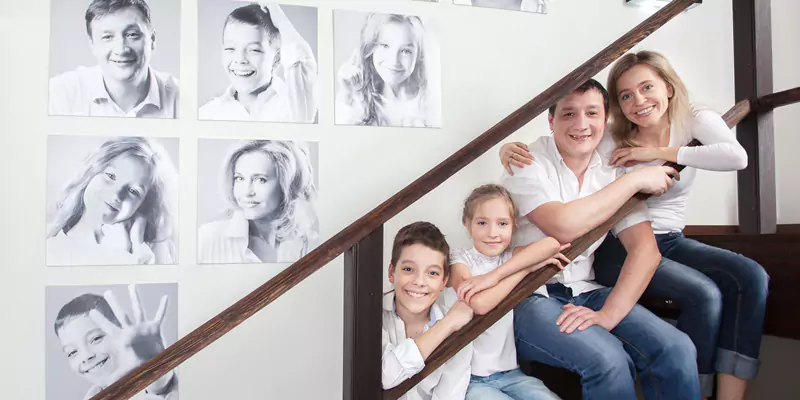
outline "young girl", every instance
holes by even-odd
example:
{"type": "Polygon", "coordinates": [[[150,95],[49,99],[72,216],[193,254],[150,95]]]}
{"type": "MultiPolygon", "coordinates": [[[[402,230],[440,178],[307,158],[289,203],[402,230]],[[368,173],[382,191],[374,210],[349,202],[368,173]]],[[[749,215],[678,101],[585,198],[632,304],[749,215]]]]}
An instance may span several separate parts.
{"type": "Polygon", "coordinates": [[[360,44],[349,59],[339,70],[335,116],[336,124],[419,127],[439,127],[441,110],[428,83],[428,66],[426,62],[425,29],[420,17],[391,14],[382,14],[370,13],[360,33],[360,44]]]}
{"type": "MultiPolygon", "coordinates": [[[[473,309],[476,314],[485,315],[504,299],[527,274],[550,264],[562,267],[570,262],[559,252],[567,246],[562,246],[554,239],[549,237],[522,247],[512,248],[511,243],[516,213],[515,206],[508,192],[501,185],[490,184],[477,187],[464,202],[462,221],[473,241],[473,247],[465,249],[454,249],[451,255],[451,279],[448,285],[452,287],[446,296],[447,303],[452,303],[458,299],[466,301],[473,309]]],[[[472,375],[465,399],[559,399],[540,380],[522,373],[518,367],[513,324],[513,311],[510,311],[473,341],[472,375]]]]}
{"type": "Polygon", "coordinates": [[[177,236],[174,226],[176,196],[172,193],[177,184],[177,172],[168,154],[157,143],[141,137],[123,137],[106,141],[88,157],[82,169],[68,182],[53,208],[47,230],[47,265],[108,265],[131,264],[170,264],[175,262],[177,236]]]}
{"type": "Polygon", "coordinates": [[[316,206],[317,191],[308,149],[296,142],[267,140],[240,141],[234,144],[223,162],[220,186],[221,192],[229,206],[225,219],[208,223],[199,228],[199,263],[260,263],[293,262],[308,253],[316,244],[318,233],[316,206]]]}
{"type": "Polygon", "coordinates": [[[263,6],[254,3],[234,9],[225,20],[222,35],[222,67],[230,82],[228,89],[221,95],[199,108],[199,119],[226,120],[249,120],[279,122],[296,122],[311,123],[315,121],[318,107],[317,80],[317,65],[312,49],[297,31],[278,5],[271,3],[263,6]]]}

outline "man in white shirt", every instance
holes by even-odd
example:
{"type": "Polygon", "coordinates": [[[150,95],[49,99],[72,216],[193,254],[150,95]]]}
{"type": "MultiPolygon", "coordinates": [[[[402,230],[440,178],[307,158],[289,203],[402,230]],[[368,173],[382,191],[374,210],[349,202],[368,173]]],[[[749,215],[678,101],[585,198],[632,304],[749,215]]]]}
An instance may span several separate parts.
{"type": "MultiPolygon", "coordinates": [[[[459,300],[445,313],[443,308],[436,303],[439,294],[445,289],[449,268],[448,258],[449,246],[439,229],[427,222],[415,222],[400,229],[394,239],[388,280],[394,285],[394,290],[383,296],[382,333],[382,385],[384,389],[392,388],[420,372],[425,367],[425,361],[436,347],[451,334],[457,331],[472,319],[473,313],[469,305],[459,300]]],[[[470,381],[470,366],[472,349],[471,344],[466,346],[450,359],[402,396],[400,400],[463,400],[470,381]]]]}
{"type": "Polygon", "coordinates": [[[176,118],[179,90],[178,81],[169,74],[156,71],[150,67],[150,58],[155,46],[155,31],[152,27],[149,7],[144,0],[94,0],[88,7],[85,15],[87,32],[92,51],[98,62],[94,67],[81,67],[54,77],[50,80],[49,115],[108,116],[135,117],[176,118]]]}
{"type": "MultiPolygon", "coordinates": [[[[635,369],[645,371],[640,384],[647,399],[700,399],[695,347],[687,336],[636,303],[648,284],[661,259],[644,205],[639,205],[611,230],[627,248],[628,256],[617,284],[612,289],[594,283],[593,253],[602,242],[602,238],[515,309],[515,330],[519,357],[569,369],[581,375],[584,399],[636,399],[635,369]]],[[[609,165],[609,161],[598,148],[604,134],[608,104],[608,93],[596,80],[590,80],[550,108],[548,120],[554,135],[540,138],[528,147],[534,158],[532,165],[513,169],[514,174],[503,173],[503,182],[517,204],[519,228],[515,234],[515,243],[522,246],[550,235],[562,243],[570,243],[605,222],[637,191],[660,195],[670,188],[678,172],[669,167],[653,166],[624,175],[609,165]]]]}

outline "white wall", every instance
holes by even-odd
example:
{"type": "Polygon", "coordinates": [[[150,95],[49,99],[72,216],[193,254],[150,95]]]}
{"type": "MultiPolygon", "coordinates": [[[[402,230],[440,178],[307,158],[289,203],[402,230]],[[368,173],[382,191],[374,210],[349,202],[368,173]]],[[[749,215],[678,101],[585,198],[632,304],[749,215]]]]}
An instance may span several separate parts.
{"type": "MultiPolygon", "coordinates": [[[[320,141],[321,230],[325,237],[331,236],[415,179],[634,26],[648,15],[638,9],[624,6],[624,1],[554,0],[548,16],[405,0],[360,1],[305,0],[284,2],[320,6],[319,66],[322,74],[320,124],[304,125],[196,122],[197,68],[196,1],[182,2],[181,119],[173,121],[134,120],[121,125],[118,120],[46,117],[48,62],[48,0],[13,2],[0,15],[0,86],[6,94],[0,101],[0,164],[5,189],[2,204],[2,266],[0,268],[0,313],[3,363],[0,374],[3,399],[44,399],[44,287],[49,284],[127,283],[128,282],[179,282],[179,333],[183,336],[270,278],[285,265],[198,266],[195,263],[197,137],[268,137],[320,141]],[[50,133],[130,134],[181,137],[181,265],[174,267],[60,268],[44,267],[45,136],[50,133]],[[444,126],[439,130],[333,126],[332,8],[389,11],[437,16],[442,23],[444,126]]],[[[181,366],[181,399],[336,399],[341,397],[342,263],[340,257],[232,332],[181,366]]],[[[708,2],[680,16],[639,45],[665,53],[686,81],[694,98],[722,112],[734,104],[732,53],[731,2],[708,2]]],[[[455,245],[466,243],[459,221],[460,203],[471,188],[498,177],[497,147],[386,225],[387,260],[391,237],[402,224],[423,219],[437,223],[455,245]]],[[[689,224],[736,224],[735,173],[700,174],[688,208],[689,224]]],[[[508,139],[530,141],[547,133],[546,119],[541,116],[508,139]]],[[[776,15],[789,30],[798,6],[789,0],[773,1],[776,15]]],[[[774,37],[797,66],[796,41],[774,37]]],[[[788,152],[780,158],[779,174],[790,168],[788,152]]],[[[780,79],[786,86],[796,86],[796,75],[780,79]]],[[[776,50],[776,89],[780,89],[776,50]]]]}
{"type": "MultiPolygon", "coordinates": [[[[800,130],[793,118],[800,114],[800,102],[777,109],[774,113],[777,208],[778,224],[800,224],[800,189],[796,151],[800,146],[800,130]]],[[[800,87],[800,26],[795,18],[800,14],[800,2],[789,0],[772,0],[773,87],[774,92],[800,87]]]]}

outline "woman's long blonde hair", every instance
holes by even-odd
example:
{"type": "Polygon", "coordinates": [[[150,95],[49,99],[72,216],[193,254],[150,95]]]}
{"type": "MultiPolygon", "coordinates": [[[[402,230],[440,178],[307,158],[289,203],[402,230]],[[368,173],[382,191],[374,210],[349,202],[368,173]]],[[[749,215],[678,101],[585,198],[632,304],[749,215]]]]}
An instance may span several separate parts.
{"type": "Polygon", "coordinates": [[[276,243],[292,240],[301,240],[307,250],[316,238],[317,214],[316,210],[317,188],[315,184],[310,152],[307,147],[297,142],[272,140],[251,140],[237,142],[232,146],[224,160],[220,183],[221,193],[229,208],[225,211],[228,216],[240,209],[233,193],[233,187],[236,163],[240,157],[247,153],[260,152],[268,156],[274,165],[281,194],[281,198],[277,215],[272,222],[273,238],[276,243]]]}
{"type": "Polygon", "coordinates": [[[646,50],[633,53],[629,53],[618,59],[609,72],[607,86],[610,97],[610,108],[611,118],[609,124],[609,128],[617,144],[622,147],[639,147],[633,136],[636,126],[623,113],[619,101],[619,96],[617,82],[622,75],[636,65],[645,65],[653,69],[673,90],[673,96],[669,99],[668,110],[669,120],[674,132],[680,136],[684,136],[684,129],[692,117],[693,108],[689,101],[688,89],[667,60],[661,53],[646,50]]]}

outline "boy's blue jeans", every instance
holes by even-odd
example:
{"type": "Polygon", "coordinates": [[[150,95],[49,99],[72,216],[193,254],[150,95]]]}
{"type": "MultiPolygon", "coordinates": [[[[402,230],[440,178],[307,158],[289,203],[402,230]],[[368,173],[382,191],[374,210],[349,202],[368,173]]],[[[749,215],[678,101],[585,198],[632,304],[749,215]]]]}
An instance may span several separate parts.
{"type": "Polygon", "coordinates": [[[637,304],[626,317],[610,332],[601,327],[595,325],[583,331],[575,331],[570,334],[561,332],[555,321],[562,312],[563,305],[568,303],[589,308],[596,311],[601,309],[612,288],[602,288],[573,297],[570,289],[560,284],[547,285],[550,298],[535,294],[522,301],[514,310],[516,341],[518,356],[523,359],[536,361],[571,370],[580,375],[584,400],[601,399],[636,400],[635,377],[637,369],[642,373],[641,386],[646,399],[687,399],[696,400],[700,397],[695,348],[688,336],[637,304]]]}
{"type": "MultiPolygon", "coordinates": [[[[726,373],[744,379],[755,379],[760,363],[758,359],[763,327],[769,277],[758,263],[737,253],[707,245],[686,237],[680,232],[655,235],[663,258],[644,295],[667,297],[676,302],[682,311],[676,323],[678,328],[689,335],[697,349],[702,394],[707,397],[712,394],[714,372],[726,373]]],[[[610,234],[596,252],[594,264],[597,282],[607,286],[613,285],[616,281],[627,253],[619,240],[610,234]]]]}
{"type": "Polygon", "coordinates": [[[558,396],[547,388],[542,381],[537,378],[525,375],[519,368],[508,371],[495,373],[487,377],[483,377],[472,375],[470,381],[466,395],[466,400],[561,400],[558,396]]]}

